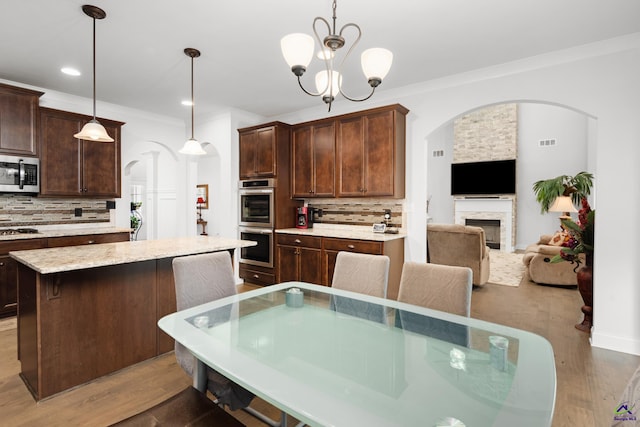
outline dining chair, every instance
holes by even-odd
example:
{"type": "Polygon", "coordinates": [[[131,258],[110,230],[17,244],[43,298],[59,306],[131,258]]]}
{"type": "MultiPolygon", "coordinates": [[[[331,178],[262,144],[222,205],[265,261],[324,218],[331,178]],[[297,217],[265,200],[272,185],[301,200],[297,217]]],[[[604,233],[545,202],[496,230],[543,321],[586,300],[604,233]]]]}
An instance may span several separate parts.
{"type": "MultiPolygon", "coordinates": [[[[233,273],[231,255],[226,251],[178,257],[172,261],[176,294],[176,306],[178,311],[236,294],[237,290],[233,273]]],[[[227,405],[232,410],[241,409],[271,426],[280,426],[282,421],[277,422],[248,406],[255,397],[252,393],[207,366],[207,389],[217,398],[216,403],[223,406],[227,405]]],[[[186,373],[192,376],[195,362],[195,357],[183,346],[176,341],[175,346],[175,352],[178,363],[186,373]]],[[[283,418],[287,415],[282,413],[283,418]]]]}
{"type": "Polygon", "coordinates": [[[471,269],[466,267],[450,266],[427,263],[405,262],[403,266],[398,293],[398,301],[469,317],[470,313],[473,274],[471,269]]]}
{"type": "MultiPolygon", "coordinates": [[[[390,261],[389,256],[354,253],[341,251],[337,254],[332,283],[333,288],[360,293],[382,298],[386,298],[387,294],[388,276],[390,261]]],[[[384,307],[345,297],[331,295],[331,308],[338,312],[353,315],[386,324],[386,315],[384,307]]]]}
{"type": "MultiPolygon", "coordinates": [[[[398,301],[459,315],[469,317],[473,274],[471,269],[466,267],[450,266],[426,263],[410,262],[404,262],[399,288],[398,301]]],[[[403,329],[463,346],[470,346],[470,330],[464,325],[439,319],[435,317],[424,317],[405,310],[396,310],[396,326],[403,329]]]]}

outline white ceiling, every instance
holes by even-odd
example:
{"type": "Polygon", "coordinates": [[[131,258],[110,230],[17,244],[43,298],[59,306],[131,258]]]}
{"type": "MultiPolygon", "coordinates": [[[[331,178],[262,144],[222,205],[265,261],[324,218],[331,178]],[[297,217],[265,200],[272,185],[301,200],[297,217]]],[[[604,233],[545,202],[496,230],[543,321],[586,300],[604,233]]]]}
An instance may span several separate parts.
{"type": "MultiPolygon", "coordinates": [[[[195,97],[197,114],[213,113],[222,107],[231,107],[270,117],[315,106],[322,115],[326,110],[320,99],[304,95],[281,55],[279,42],[281,37],[291,32],[311,33],[311,24],[316,16],[331,18],[331,0],[3,0],[0,9],[0,78],[90,98],[92,93],[92,20],[81,11],[82,4],[93,4],[106,10],[107,19],[97,21],[97,99],[103,101],[179,118],[189,118],[190,108],[180,105],[181,100],[190,98],[190,59],[182,51],[187,47],[197,48],[203,53],[195,62],[195,97]],[[68,77],[59,71],[62,66],[75,66],[84,73],[81,77],[68,77]]],[[[386,47],[394,52],[394,61],[391,71],[378,90],[382,91],[597,41],[640,32],[640,0],[339,0],[337,11],[337,27],[353,21],[363,29],[362,39],[350,62],[354,71],[344,73],[344,88],[352,96],[361,96],[369,90],[359,68],[359,53],[369,47],[386,47]]],[[[304,80],[312,86],[312,78],[321,65],[312,63],[304,80]]]]}

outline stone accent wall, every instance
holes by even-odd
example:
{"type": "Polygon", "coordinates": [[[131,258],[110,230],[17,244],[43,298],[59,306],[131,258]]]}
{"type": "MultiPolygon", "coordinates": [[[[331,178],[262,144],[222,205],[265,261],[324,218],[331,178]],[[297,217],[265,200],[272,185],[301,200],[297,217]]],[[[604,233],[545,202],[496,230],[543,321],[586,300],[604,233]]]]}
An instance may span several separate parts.
{"type": "Polygon", "coordinates": [[[316,199],[308,200],[308,205],[317,209],[322,209],[323,213],[322,217],[318,218],[318,223],[330,224],[370,226],[376,223],[381,223],[384,219],[384,213],[385,209],[391,210],[391,216],[390,225],[398,228],[402,228],[404,223],[403,216],[403,201],[395,199],[361,199],[353,198],[351,199],[316,199]]]}
{"type": "Polygon", "coordinates": [[[454,127],[453,163],[515,159],[517,158],[517,104],[501,104],[474,111],[455,120],[454,127]]]}
{"type": "Polygon", "coordinates": [[[106,206],[106,200],[84,199],[69,199],[41,198],[27,195],[13,194],[1,194],[0,199],[0,228],[15,227],[36,227],[40,225],[76,224],[95,223],[108,223],[110,219],[110,213],[106,206]],[[75,208],[82,208],[82,216],[75,217],[75,208]]]}

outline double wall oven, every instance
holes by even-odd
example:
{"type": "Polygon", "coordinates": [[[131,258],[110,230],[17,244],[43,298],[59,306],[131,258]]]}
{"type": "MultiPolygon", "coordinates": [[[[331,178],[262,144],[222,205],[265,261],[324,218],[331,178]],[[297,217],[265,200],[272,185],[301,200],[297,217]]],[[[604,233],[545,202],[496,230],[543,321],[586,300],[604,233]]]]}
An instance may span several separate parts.
{"type": "Polygon", "coordinates": [[[274,203],[275,179],[240,180],[239,192],[240,206],[239,230],[241,240],[255,241],[258,245],[241,249],[239,261],[246,264],[272,268],[274,264],[274,218],[275,214],[274,203]]]}

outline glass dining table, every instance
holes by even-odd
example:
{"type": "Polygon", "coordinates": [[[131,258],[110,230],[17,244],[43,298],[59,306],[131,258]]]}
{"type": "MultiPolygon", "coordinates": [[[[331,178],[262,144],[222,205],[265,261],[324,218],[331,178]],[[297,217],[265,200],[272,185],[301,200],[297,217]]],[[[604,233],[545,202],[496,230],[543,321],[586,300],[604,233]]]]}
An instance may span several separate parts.
{"type": "Polygon", "coordinates": [[[521,330],[403,303],[301,282],[287,282],[258,289],[218,300],[165,316],[158,323],[160,328],[191,351],[198,362],[194,374],[194,386],[202,391],[206,389],[206,365],[212,368],[303,423],[314,426],[551,426],[555,400],[556,378],[553,350],[549,342],[540,336],[521,330]]]}

